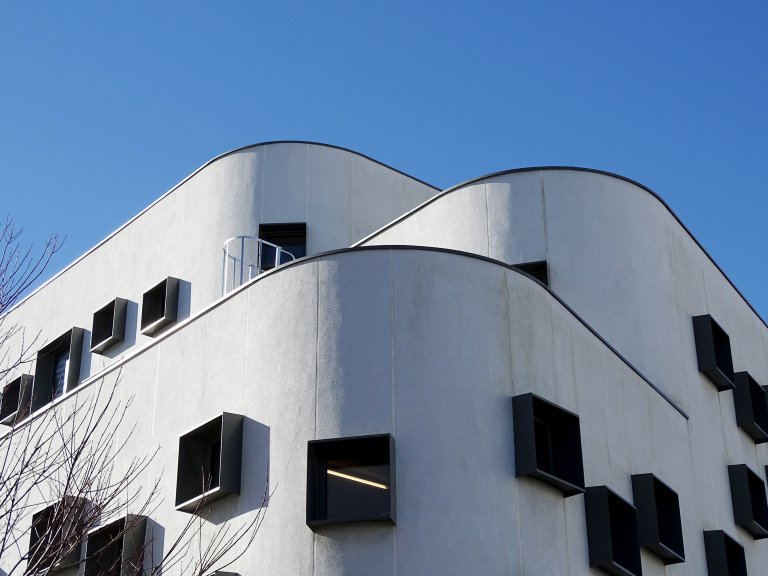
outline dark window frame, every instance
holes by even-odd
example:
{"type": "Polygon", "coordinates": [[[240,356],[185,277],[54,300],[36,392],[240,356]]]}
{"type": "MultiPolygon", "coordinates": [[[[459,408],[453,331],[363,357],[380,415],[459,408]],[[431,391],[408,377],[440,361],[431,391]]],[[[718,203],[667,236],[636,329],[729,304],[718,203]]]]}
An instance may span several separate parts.
{"type": "Polygon", "coordinates": [[[583,493],[585,489],[584,481],[583,462],[579,419],[578,415],[532,393],[513,396],[513,416],[515,459],[515,472],[517,477],[531,477],[551,485],[561,491],[565,497],[583,493]]]}
{"type": "Polygon", "coordinates": [[[395,441],[391,434],[371,435],[324,439],[309,441],[307,449],[307,495],[306,518],[307,526],[314,530],[324,526],[368,522],[377,522],[396,523],[396,492],[395,441]],[[387,488],[388,494],[386,510],[375,515],[368,512],[335,514],[329,513],[329,508],[337,510],[344,509],[344,501],[328,506],[328,461],[351,458],[362,461],[370,454],[370,458],[368,466],[388,466],[388,479],[387,488]]]}
{"type": "Polygon", "coordinates": [[[91,352],[101,354],[110,348],[124,340],[128,300],[118,297],[108,303],[96,311],[93,315],[91,335],[91,352]]]}
{"type": "Polygon", "coordinates": [[[756,444],[768,442],[768,393],[765,388],[755,381],[747,371],[735,372],[735,380],[734,401],[737,425],[752,438],[756,444]]]}
{"type": "Polygon", "coordinates": [[[28,565],[39,562],[46,549],[44,543],[51,523],[55,523],[60,528],[59,533],[51,540],[53,549],[61,545],[71,546],[70,550],[65,554],[56,553],[52,558],[43,558],[38,567],[39,571],[49,569],[49,573],[56,572],[76,566],[80,560],[82,540],[81,540],[88,501],[82,498],[68,496],[52,504],[33,514],[29,534],[28,565]],[[64,535],[79,536],[78,542],[72,542],[68,544],[60,544],[64,535]]]}
{"type": "Polygon", "coordinates": [[[735,389],[735,377],[729,336],[710,314],[696,316],[692,318],[698,366],[699,371],[705,375],[715,385],[720,392],[735,389]]]}
{"type": "Polygon", "coordinates": [[[194,513],[202,503],[210,503],[232,494],[240,494],[243,444],[243,416],[227,412],[223,413],[185,433],[180,436],[179,443],[175,506],[177,510],[194,513]],[[216,443],[220,444],[217,478],[212,478],[211,473],[216,471],[210,459],[213,453],[211,446],[216,443]]]}
{"type": "Polygon", "coordinates": [[[735,523],[750,533],[755,540],[768,538],[768,501],[765,484],[761,478],[745,464],[728,465],[728,471],[732,505],[735,523]]]}
{"type": "MultiPolygon", "coordinates": [[[[307,227],[305,222],[294,222],[292,223],[261,223],[259,226],[259,231],[258,235],[259,239],[279,246],[291,254],[296,259],[306,256],[307,227]],[[286,240],[290,240],[290,244],[296,243],[296,240],[303,241],[303,253],[296,254],[295,252],[282,247],[286,240]]],[[[266,252],[262,248],[261,258],[259,264],[260,270],[264,271],[269,270],[275,267],[275,256],[273,256],[271,262],[265,260],[265,256],[266,252]]]]}
{"type": "Polygon", "coordinates": [[[636,510],[633,505],[606,486],[589,486],[585,492],[585,509],[589,558],[590,566],[599,568],[615,576],[641,576],[642,572],[639,537],[636,510]]]}
{"type": "Polygon", "coordinates": [[[721,530],[703,531],[707,568],[709,576],[747,576],[747,570],[744,549],[736,540],[721,530]]]}
{"type": "Polygon", "coordinates": [[[176,323],[178,318],[179,292],[180,279],[169,276],[154,285],[143,293],[140,319],[140,330],[143,335],[153,336],[170,325],[176,323]]]}
{"type": "Polygon", "coordinates": [[[39,350],[37,356],[34,380],[32,391],[31,410],[35,411],[50,403],[56,398],[65,394],[79,385],[84,333],[84,329],[75,326],[39,350]],[[63,353],[69,354],[64,385],[64,389],[60,395],[55,395],[53,387],[55,380],[54,373],[56,366],[56,359],[63,353]]]}
{"type": "Polygon", "coordinates": [[[685,554],[679,500],[677,493],[652,473],[632,475],[633,499],[637,512],[639,539],[640,546],[646,548],[662,559],[665,565],[685,562],[685,554]]]}
{"type": "Polygon", "coordinates": [[[547,260],[543,260],[539,261],[535,261],[513,264],[513,267],[522,271],[531,276],[546,286],[549,286],[549,269],[547,260]]]}
{"type": "Polygon", "coordinates": [[[130,514],[98,527],[89,532],[86,542],[85,568],[84,576],[131,576],[141,573],[146,532],[146,517],[130,514]],[[110,566],[105,567],[101,565],[105,556],[115,558],[110,566]]]}
{"type": "Polygon", "coordinates": [[[30,406],[33,383],[33,375],[22,374],[7,384],[3,390],[2,397],[0,400],[0,424],[11,426],[27,417],[30,412],[30,406]]]}

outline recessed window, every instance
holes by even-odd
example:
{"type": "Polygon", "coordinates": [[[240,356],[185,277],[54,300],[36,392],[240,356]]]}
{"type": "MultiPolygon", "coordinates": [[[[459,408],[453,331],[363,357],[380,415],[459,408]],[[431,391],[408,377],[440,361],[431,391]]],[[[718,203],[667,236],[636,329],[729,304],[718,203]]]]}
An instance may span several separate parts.
{"type": "Polygon", "coordinates": [[[272,246],[261,244],[260,264],[261,270],[267,270],[296,258],[297,259],[306,256],[306,223],[272,223],[270,224],[260,224],[259,229],[259,239],[280,247],[280,252],[272,246]]]}
{"type": "Polygon", "coordinates": [[[47,569],[55,571],[75,566],[80,558],[80,546],[82,535],[86,501],[80,498],[67,497],[33,515],[30,530],[30,543],[27,567],[27,572],[41,572],[47,569]]]}
{"type": "Polygon", "coordinates": [[[622,576],[638,576],[642,574],[637,520],[634,506],[605,486],[586,487],[585,498],[585,508],[590,566],[597,567],[611,574],[622,576]]]}
{"type": "Polygon", "coordinates": [[[532,262],[514,264],[514,267],[525,272],[538,280],[545,285],[548,286],[548,268],[547,261],[538,261],[532,262]]]}
{"type": "Polygon", "coordinates": [[[146,526],[146,519],[142,516],[128,515],[90,532],[87,539],[86,548],[85,576],[131,576],[142,573],[146,526]]]}
{"type": "Polygon", "coordinates": [[[176,492],[176,509],[192,513],[205,503],[212,502],[230,494],[239,494],[241,469],[243,416],[226,412],[219,416],[181,436],[179,442],[179,450],[176,492]]]}
{"type": "Polygon", "coordinates": [[[758,444],[768,442],[768,395],[763,387],[752,378],[748,372],[737,372],[735,376],[735,385],[734,398],[737,424],[758,444]]]}
{"type": "Polygon", "coordinates": [[[32,409],[36,410],[68,391],[78,386],[80,377],[80,367],[84,330],[80,328],[72,328],[72,329],[45,346],[38,352],[37,357],[32,397],[32,409]]]}
{"type": "Polygon", "coordinates": [[[125,336],[125,328],[127,308],[127,300],[121,298],[117,298],[112,301],[94,313],[93,318],[91,341],[91,351],[100,354],[104,352],[116,344],[123,341],[125,336]]]}
{"type": "Polygon", "coordinates": [[[558,489],[567,497],[584,491],[584,479],[579,420],[577,415],[539,397],[531,393],[513,397],[513,407],[516,477],[528,476],[550,484],[558,489]]]}
{"type": "Polygon", "coordinates": [[[731,537],[721,530],[714,530],[710,531],[704,531],[704,536],[706,556],[708,572],[709,576],[747,576],[747,572],[745,556],[743,547],[731,537]]]}
{"type": "Polygon", "coordinates": [[[147,335],[154,335],[167,326],[177,321],[179,292],[179,278],[167,277],[144,293],[142,299],[141,322],[141,333],[147,335]]]}
{"type": "Polygon", "coordinates": [[[679,501],[677,493],[652,474],[632,475],[633,499],[637,512],[639,539],[640,546],[648,549],[661,558],[665,564],[671,564],[685,562],[685,557],[679,501]]]}
{"type": "Polygon", "coordinates": [[[395,523],[395,503],[394,440],[389,434],[310,441],[308,445],[307,514],[307,525],[312,528],[333,524],[381,521],[395,523]]]}
{"type": "Polygon", "coordinates": [[[734,522],[746,530],[756,539],[762,539],[768,537],[768,503],[765,484],[759,476],[745,465],[728,465],[729,477],[734,518],[734,522]]]}
{"type": "Polygon", "coordinates": [[[699,371],[705,374],[715,385],[721,391],[733,389],[735,376],[733,366],[729,336],[710,315],[693,316],[693,324],[699,371]]]}
{"type": "Polygon", "coordinates": [[[29,413],[33,379],[31,375],[21,375],[12,381],[3,389],[2,396],[0,400],[0,424],[11,426],[15,423],[25,418],[29,413]]]}

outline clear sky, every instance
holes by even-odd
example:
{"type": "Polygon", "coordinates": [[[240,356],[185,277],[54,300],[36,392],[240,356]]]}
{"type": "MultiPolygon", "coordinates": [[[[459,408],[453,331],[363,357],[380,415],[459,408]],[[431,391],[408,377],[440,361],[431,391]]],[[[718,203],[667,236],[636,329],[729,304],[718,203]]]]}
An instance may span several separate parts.
{"type": "Polygon", "coordinates": [[[26,239],[40,244],[53,231],[68,237],[50,271],[61,269],[210,158],[235,147],[272,139],[312,140],[349,147],[442,188],[499,169],[548,164],[585,166],[616,172],[646,184],[664,198],[764,318],[768,319],[768,4],[767,0],[719,1],[534,0],[494,2],[418,1],[150,1],[110,2],[4,0],[0,5],[0,212],[10,213],[24,226],[26,239]]]}

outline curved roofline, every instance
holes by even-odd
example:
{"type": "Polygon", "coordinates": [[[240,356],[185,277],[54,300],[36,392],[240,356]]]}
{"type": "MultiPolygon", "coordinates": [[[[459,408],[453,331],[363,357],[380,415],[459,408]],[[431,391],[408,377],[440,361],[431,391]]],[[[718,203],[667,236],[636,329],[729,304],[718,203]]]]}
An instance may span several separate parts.
{"type": "Polygon", "coordinates": [[[513,265],[485,256],[460,250],[428,246],[406,245],[376,245],[344,248],[326,251],[294,260],[256,276],[202,309],[171,327],[140,347],[127,353],[119,359],[86,378],[73,390],[69,391],[38,411],[29,415],[28,419],[18,424],[23,426],[39,417],[53,406],[65,401],[116,370],[121,370],[126,363],[150,350],[174,334],[203,317],[243,291],[248,289],[253,285],[285,270],[331,256],[358,252],[395,250],[400,251],[422,251],[456,255],[487,262],[515,272],[527,278],[537,284],[566,310],[632,371],[682,416],[687,420],[689,416],[681,407],[659,388],[604,338],[574,310],[546,285],[534,277],[513,265]]]}
{"type": "Polygon", "coordinates": [[[635,180],[618,174],[603,170],[572,166],[538,166],[512,169],[493,172],[479,177],[470,179],[450,187],[446,189],[355,243],[352,247],[357,247],[419,211],[433,202],[452,192],[469,185],[498,176],[527,172],[544,171],[569,171],[593,173],[622,180],[636,186],[650,194],[671,214],[682,228],[711,262],[766,328],[768,328],[766,321],[747,299],[704,247],[662,197],[650,188],[635,180]]]}
{"type": "Polygon", "coordinates": [[[67,265],[13,305],[3,316],[11,312],[44,287],[96,250],[154,206],[175,191],[200,172],[212,164],[228,156],[257,147],[281,144],[303,144],[334,149],[349,153],[365,159],[438,191],[441,189],[426,182],[364,154],[344,147],[325,143],[301,140],[270,140],[243,146],[232,149],[216,156],[207,161],[184,178],[143,209],[96,244],[67,265]]]}

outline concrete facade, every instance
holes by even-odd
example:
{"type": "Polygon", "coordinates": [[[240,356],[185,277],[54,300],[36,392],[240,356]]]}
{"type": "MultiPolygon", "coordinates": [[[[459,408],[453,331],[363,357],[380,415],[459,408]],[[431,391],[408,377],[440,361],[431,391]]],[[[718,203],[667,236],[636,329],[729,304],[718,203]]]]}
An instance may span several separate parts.
{"type": "Polygon", "coordinates": [[[133,400],[122,426],[136,427],[119,460],[158,450],[145,482],[160,480],[161,503],[151,517],[170,542],[189,517],[174,509],[179,435],[226,411],[244,416],[241,492],[210,504],[209,522],[244,523],[257,512],[267,482],[274,493],[255,542],[229,570],[245,575],[581,575],[602,573],[590,566],[583,494],[567,497],[539,480],[516,476],[512,397],[530,392],[579,416],[585,486],[606,486],[632,503],[632,474],[652,473],[678,493],[685,549],[684,563],[666,565],[646,548],[640,551],[644,575],[707,574],[703,531],[722,530],[743,546],[749,574],[762,574],[768,561],[768,547],[735,524],[727,465],[746,464],[764,480],[768,453],[737,426],[732,392],[720,392],[698,369],[691,317],[709,313],[730,336],[734,368],[768,384],[768,328],[657,195],[616,175],[568,168],[518,170],[486,177],[442,191],[347,150],[307,143],[271,143],[242,149],[213,160],[14,308],[7,318],[50,340],[75,325],[90,330],[92,313],[115,296],[129,299],[125,341],[101,356],[83,349],[80,384],[55,402],[68,403],[118,379],[120,395],[133,400]],[[349,524],[311,529],[306,525],[307,443],[311,440],[390,433],[396,444],[396,522],[349,524]],[[221,243],[231,236],[256,233],[259,223],[307,222],[307,257],[261,275],[221,296],[221,243]],[[140,335],[137,321],[142,292],[168,275],[181,279],[178,322],[154,337],[140,335]],[[513,264],[547,261],[549,288],[515,268],[513,264]]]}

